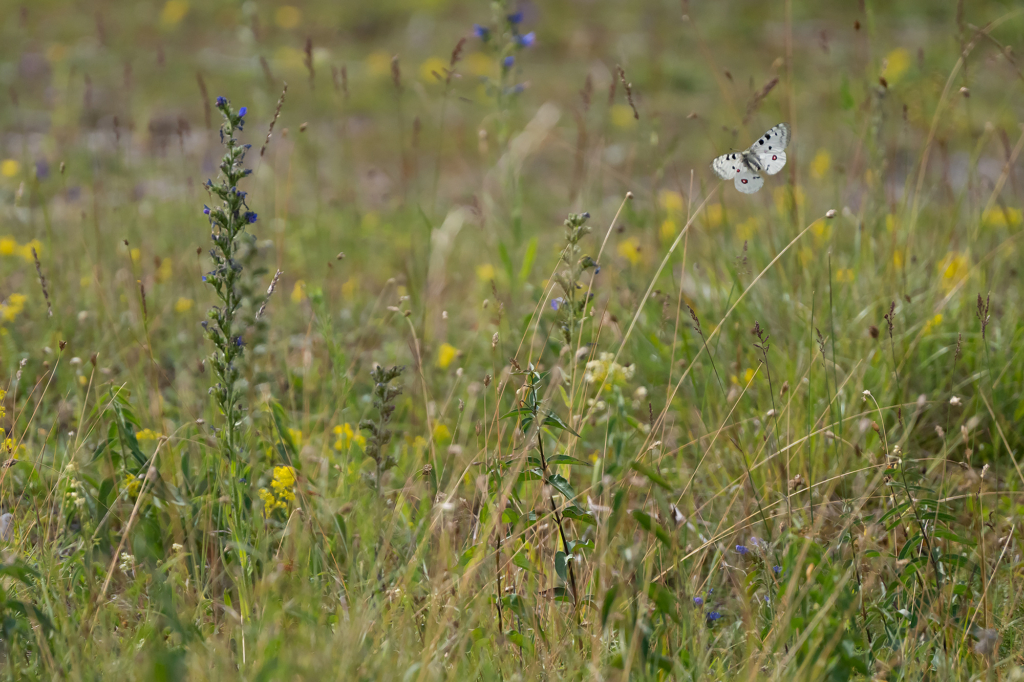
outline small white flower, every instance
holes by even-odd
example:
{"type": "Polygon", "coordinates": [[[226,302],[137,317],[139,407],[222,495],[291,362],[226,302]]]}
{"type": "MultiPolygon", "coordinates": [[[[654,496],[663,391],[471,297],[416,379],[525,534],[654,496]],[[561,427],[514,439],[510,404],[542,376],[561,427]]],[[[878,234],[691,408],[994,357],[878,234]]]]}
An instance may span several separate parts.
{"type": "Polygon", "coordinates": [[[835,217],[836,213],[835,209],[830,209],[826,212],[825,216],[826,218],[831,219],[835,217]]]}
{"type": "Polygon", "coordinates": [[[961,399],[955,395],[951,397],[950,402],[949,400],[950,404],[951,405],[955,407],[960,405],[961,403],[961,399]]]}

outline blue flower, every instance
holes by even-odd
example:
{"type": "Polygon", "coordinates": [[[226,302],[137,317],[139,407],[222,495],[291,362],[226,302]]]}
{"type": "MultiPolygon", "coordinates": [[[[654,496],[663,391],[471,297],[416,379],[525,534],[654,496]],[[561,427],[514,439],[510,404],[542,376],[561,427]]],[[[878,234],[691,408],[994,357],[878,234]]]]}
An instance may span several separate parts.
{"type": "Polygon", "coordinates": [[[696,607],[700,607],[704,605],[704,601],[701,597],[697,596],[693,598],[693,602],[696,607]]]}
{"type": "Polygon", "coordinates": [[[526,34],[516,37],[516,42],[520,47],[527,48],[533,45],[535,41],[535,32],[530,32],[526,34]]]}
{"type": "Polygon", "coordinates": [[[522,11],[507,15],[508,22],[513,25],[516,25],[522,22],[523,18],[523,14],[522,11]]]}
{"type": "Polygon", "coordinates": [[[257,213],[252,211],[247,211],[244,215],[244,217],[249,224],[254,224],[257,220],[257,213]]]}
{"type": "Polygon", "coordinates": [[[778,565],[774,565],[772,570],[776,575],[780,575],[782,571],[782,567],[778,565]]]}
{"type": "Polygon", "coordinates": [[[475,36],[485,42],[489,39],[490,35],[490,31],[488,28],[478,24],[474,24],[474,28],[473,31],[475,36]]]}
{"type": "Polygon", "coordinates": [[[557,311],[564,300],[561,296],[551,300],[550,304],[553,310],[557,311]]]}
{"type": "Polygon", "coordinates": [[[247,112],[247,107],[244,106],[239,109],[238,114],[240,118],[245,116],[247,112]]]}
{"type": "Polygon", "coordinates": [[[244,342],[241,336],[236,336],[234,340],[236,346],[238,347],[242,347],[244,346],[244,342]]]}
{"type": "Polygon", "coordinates": [[[221,107],[226,106],[228,101],[225,97],[219,95],[216,99],[216,106],[221,107]]]}
{"type": "Polygon", "coordinates": [[[206,215],[210,215],[211,214],[211,210],[208,206],[204,205],[203,213],[206,215]]]}
{"type": "Polygon", "coordinates": [[[707,614],[707,619],[710,623],[716,621],[723,616],[717,611],[713,611],[707,614]]]}
{"type": "Polygon", "coordinates": [[[508,56],[503,59],[503,67],[506,69],[511,69],[515,62],[515,57],[511,55],[508,56]]]}
{"type": "Polygon", "coordinates": [[[744,555],[748,554],[749,551],[748,548],[742,545],[736,545],[736,550],[739,554],[744,555]]]}

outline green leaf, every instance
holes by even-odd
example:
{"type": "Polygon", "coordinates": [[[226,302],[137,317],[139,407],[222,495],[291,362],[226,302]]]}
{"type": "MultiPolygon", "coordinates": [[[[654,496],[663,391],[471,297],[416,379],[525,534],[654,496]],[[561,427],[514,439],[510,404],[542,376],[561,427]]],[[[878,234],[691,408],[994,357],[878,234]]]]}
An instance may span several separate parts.
{"type": "Polygon", "coordinates": [[[569,501],[575,498],[576,494],[567,480],[558,474],[553,474],[548,478],[548,483],[566,497],[567,501],[569,501]]]}
{"type": "Polygon", "coordinates": [[[571,466],[581,466],[592,467],[591,463],[565,455],[555,455],[546,462],[550,465],[567,464],[571,466]]]}
{"type": "Polygon", "coordinates": [[[596,525],[596,520],[593,514],[588,512],[576,505],[571,505],[562,510],[562,515],[563,519],[568,519],[592,525],[596,525]]]}
{"type": "Polygon", "coordinates": [[[602,601],[601,616],[601,620],[602,628],[606,625],[608,617],[616,599],[620,589],[620,585],[616,583],[609,588],[605,593],[602,601]]]}
{"type": "Polygon", "coordinates": [[[660,526],[651,516],[644,512],[639,510],[634,510],[630,513],[636,521],[646,530],[654,534],[662,542],[669,547],[673,546],[672,538],[665,529],[660,526]]]}
{"type": "Polygon", "coordinates": [[[458,568],[464,568],[470,564],[478,555],[482,554],[481,550],[484,545],[475,545],[463,552],[458,563],[458,568]]]}
{"type": "Polygon", "coordinates": [[[895,515],[901,513],[910,507],[910,502],[905,502],[889,510],[878,520],[877,524],[884,524],[886,520],[895,515]]]}
{"type": "Polygon", "coordinates": [[[509,281],[514,281],[514,270],[511,258],[510,257],[507,248],[503,242],[499,242],[498,248],[499,252],[499,256],[508,276],[509,281]]]}
{"type": "Polygon", "coordinates": [[[535,566],[528,559],[524,552],[517,552],[512,559],[514,565],[527,571],[532,572],[539,572],[535,566]]]}
{"type": "Polygon", "coordinates": [[[672,487],[666,479],[649,466],[639,461],[635,461],[629,466],[634,470],[640,473],[659,486],[668,491],[672,492],[672,487]]]}
{"type": "Polygon", "coordinates": [[[507,507],[502,511],[501,520],[504,523],[514,524],[520,519],[520,514],[516,510],[511,507],[507,507]]]}
{"type": "Polygon", "coordinates": [[[898,555],[898,560],[904,559],[916,546],[922,542],[923,536],[920,532],[909,538],[901,549],[898,555]]]}
{"type": "Polygon", "coordinates": [[[648,595],[659,611],[677,623],[680,623],[676,607],[677,602],[675,596],[664,587],[657,583],[651,583],[648,593],[648,595]]]}
{"type": "Polygon", "coordinates": [[[577,437],[580,435],[567,425],[556,415],[550,412],[545,418],[543,422],[544,426],[553,426],[571,433],[577,437]]]}
{"type": "Polygon", "coordinates": [[[554,563],[557,576],[565,582],[567,579],[567,564],[565,552],[560,550],[556,552],[554,563]]]}
{"type": "Polygon", "coordinates": [[[508,412],[500,416],[499,419],[502,420],[512,417],[532,416],[533,412],[529,407],[519,407],[508,412]]]}
{"type": "Polygon", "coordinates": [[[562,399],[564,404],[567,409],[571,409],[571,401],[563,385],[559,384],[558,388],[562,399]]]}
{"type": "Polygon", "coordinates": [[[842,109],[849,110],[853,108],[855,103],[850,88],[850,84],[848,79],[844,73],[841,81],[839,93],[840,97],[840,105],[842,109]]]}
{"type": "Polygon", "coordinates": [[[961,544],[967,547],[974,547],[976,543],[972,540],[959,535],[953,532],[943,528],[936,528],[933,532],[933,536],[961,544]]]}
{"type": "Polygon", "coordinates": [[[535,235],[527,244],[526,251],[519,275],[518,281],[523,282],[527,281],[531,272],[536,257],[538,246],[538,239],[535,235]]]}

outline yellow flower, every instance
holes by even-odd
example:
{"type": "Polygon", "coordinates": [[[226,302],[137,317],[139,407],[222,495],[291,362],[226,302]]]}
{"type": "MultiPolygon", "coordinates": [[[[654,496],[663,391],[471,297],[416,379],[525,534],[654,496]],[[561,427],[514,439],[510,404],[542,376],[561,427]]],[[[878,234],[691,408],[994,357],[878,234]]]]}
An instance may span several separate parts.
{"type": "Polygon", "coordinates": [[[155,432],[150,429],[146,428],[141,430],[136,433],[136,439],[140,441],[156,440],[163,437],[163,435],[159,433],[155,432]]]}
{"type": "Polygon", "coordinates": [[[943,319],[943,315],[941,314],[937,314],[926,323],[924,327],[923,333],[928,334],[941,324],[943,319]]]}
{"type": "Polygon", "coordinates": [[[428,84],[432,84],[442,82],[446,79],[448,62],[436,57],[431,57],[420,64],[419,73],[421,80],[428,84]]]}
{"type": "Polygon", "coordinates": [[[626,239],[619,243],[617,249],[618,253],[629,261],[633,265],[637,265],[641,260],[641,247],[639,238],[634,236],[626,239]]]}
{"type": "Polygon", "coordinates": [[[828,241],[831,237],[831,225],[823,219],[817,219],[811,226],[811,231],[817,244],[821,244],[828,241]]]}
{"type": "Polygon", "coordinates": [[[302,280],[297,280],[294,285],[291,295],[291,299],[292,303],[297,304],[306,299],[306,283],[302,280]]]}
{"type": "Polygon", "coordinates": [[[825,149],[819,149],[811,163],[811,174],[814,179],[822,179],[826,174],[830,168],[831,162],[831,157],[829,152],[825,149]]]}
{"type": "Polygon", "coordinates": [[[635,365],[624,366],[614,361],[614,354],[607,352],[601,352],[596,360],[589,361],[585,367],[584,382],[599,385],[603,383],[609,388],[614,385],[622,386],[632,379],[635,373],[635,365]]]}
{"type": "Polygon", "coordinates": [[[268,516],[276,509],[280,508],[282,509],[286,508],[286,504],[277,500],[272,493],[265,488],[260,488],[258,492],[259,498],[264,502],[264,514],[268,516]]]}
{"type": "Polygon", "coordinates": [[[495,61],[483,53],[478,52],[468,55],[465,62],[466,67],[471,74],[478,76],[484,76],[492,74],[495,70],[495,61]]]}
{"type": "Polygon", "coordinates": [[[42,256],[42,244],[39,240],[33,239],[20,247],[20,255],[27,263],[34,263],[35,258],[33,255],[33,249],[37,255],[42,256]]]}
{"type": "Polygon", "coordinates": [[[123,482],[123,485],[129,496],[133,498],[137,497],[141,489],[142,482],[137,478],[139,477],[127,475],[123,482]]]}
{"type": "Polygon", "coordinates": [[[278,8],[275,13],[275,22],[280,28],[289,29],[295,28],[301,21],[302,15],[300,10],[293,6],[285,5],[278,8]]]}
{"type": "Polygon", "coordinates": [[[172,275],[172,261],[168,258],[162,258],[160,261],[156,274],[156,282],[164,282],[170,279],[172,275]]]}
{"type": "Polygon", "coordinates": [[[354,443],[360,447],[365,447],[366,439],[360,432],[354,429],[352,425],[348,423],[335,426],[333,431],[337,438],[334,444],[334,449],[339,451],[349,449],[354,443]]]}
{"type": "Polygon", "coordinates": [[[617,104],[612,106],[611,111],[611,119],[614,126],[621,128],[628,129],[633,127],[637,124],[632,108],[625,104],[617,104]]]}
{"type": "Polygon", "coordinates": [[[131,261],[135,264],[139,263],[141,259],[141,253],[140,249],[136,248],[132,248],[130,251],[130,255],[131,261]]]}
{"type": "Polygon", "coordinates": [[[168,0],[165,4],[160,15],[160,24],[166,27],[172,27],[177,25],[187,14],[189,10],[189,3],[185,0],[168,0]]]}
{"type": "Polygon", "coordinates": [[[716,227],[721,224],[724,218],[724,211],[721,204],[712,204],[706,208],[705,217],[705,222],[708,227],[716,227]]]}
{"type": "Polygon", "coordinates": [[[854,270],[847,268],[839,268],[836,273],[836,280],[839,282],[852,282],[854,279],[854,270]]]}
{"type": "Polygon", "coordinates": [[[20,170],[20,163],[14,159],[4,159],[0,164],[0,174],[8,178],[16,176],[20,170]]]}
{"type": "Polygon", "coordinates": [[[970,264],[966,255],[953,252],[949,252],[941,262],[937,266],[938,271],[941,275],[941,286],[945,292],[952,290],[958,283],[966,277],[969,271],[970,264]]]}
{"type": "Polygon", "coordinates": [[[659,236],[662,242],[669,242],[675,237],[678,229],[676,222],[673,219],[669,218],[663,221],[659,229],[659,236]]]}
{"type": "MultiPolygon", "coordinates": [[[[982,223],[987,226],[1003,227],[1020,225],[1022,222],[1022,213],[1021,209],[1009,207],[995,207],[984,211],[982,218],[982,223]]],[[[3,253],[2,248],[2,240],[0,240],[0,253],[3,253]]]]}
{"type": "Polygon", "coordinates": [[[894,266],[898,269],[902,268],[904,263],[903,250],[896,248],[893,253],[893,262],[894,266]]]}
{"type": "Polygon", "coordinates": [[[13,321],[23,310],[27,297],[23,294],[17,293],[13,293],[2,303],[0,303],[0,319],[7,321],[13,321]]]}
{"type": "Polygon", "coordinates": [[[184,314],[190,311],[193,307],[194,303],[192,299],[181,297],[179,297],[174,306],[175,313],[184,314]]]}
{"type": "Polygon", "coordinates": [[[3,237],[0,237],[0,255],[7,256],[14,255],[18,248],[17,241],[12,237],[7,236],[3,237]]]}
{"type": "Polygon", "coordinates": [[[451,437],[451,433],[448,427],[440,422],[434,425],[433,436],[434,441],[439,443],[448,441],[451,437]]]}
{"type": "Polygon", "coordinates": [[[494,280],[496,273],[495,268],[489,262],[476,267],[476,274],[479,280],[485,282],[489,282],[494,280]]]}
{"type": "Polygon", "coordinates": [[[291,491],[296,481],[295,471],[293,467],[289,466],[275,466],[271,485],[278,497],[286,499],[295,499],[291,491]]]}
{"type": "Polygon", "coordinates": [[[882,75],[890,85],[895,83],[905,74],[909,67],[911,59],[908,51],[903,48],[898,48],[888,53],[882,75]]]}
{"type": "Polygon", "coordinates": [[[446,342],[439,347],[437,360],[436,361],[437,368],[446,369],[454,361],[459,354],[458,349],[446,342]]]}
{"type": "Polygon", "coordinates": [[[302,431],[298,429],[288,428],[287,430],[296,449],[301,449],[303,441],[303,435],[302,431]]]}
{"type": "Polygon", "coordinates": [[[391,68],[392,56],[388,52],[382,51],[376,51],[366,57],[366,66],[371,76],[380,77],[391,74],[391,68]]]}
{"type": "Polygon", "coordinates": [[[679,192],[668,190],[660,190],[658,197],[659,205],[667,212],[671,214],[681,214],[684,206],[683,198],[679,192]]]}

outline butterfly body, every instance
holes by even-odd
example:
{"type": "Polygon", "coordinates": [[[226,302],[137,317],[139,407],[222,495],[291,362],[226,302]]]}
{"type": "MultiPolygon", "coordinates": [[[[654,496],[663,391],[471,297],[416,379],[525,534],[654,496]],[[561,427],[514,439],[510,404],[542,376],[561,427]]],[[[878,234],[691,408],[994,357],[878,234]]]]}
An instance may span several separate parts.
{"type": "Polygon", "coordinates": [[[790,134],[789,125],[780,123],[765,133],[747,150],[740,152],[733,152],[718,157],[712,162],[711,167],[714,173],[724,180],[733,179],[736,189],[743,193],[754,193],[764,185],[763,174],[774,175],[782,169],[786,162],[785,149],[788,145],[790,134]]]}

